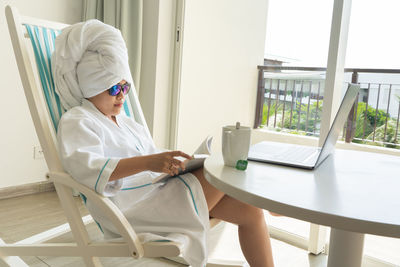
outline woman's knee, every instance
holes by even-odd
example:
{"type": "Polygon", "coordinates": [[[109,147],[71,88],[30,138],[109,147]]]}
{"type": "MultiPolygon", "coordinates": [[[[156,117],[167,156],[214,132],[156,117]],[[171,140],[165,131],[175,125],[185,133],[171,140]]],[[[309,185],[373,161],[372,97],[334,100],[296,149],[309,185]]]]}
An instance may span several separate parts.
{"type": "Polygon", "coordinates": [[[263,209],[262,209],[255,207],[254,208],[254,219],[258,221],[259,222],[265,222],[265,218],[263,209]]]}
{"type": "Polygon", "coordinates": [[[264,214],[263,210],[259,208],[249,205],[245,208],[247,209],[242,213],[243,217],[243,224],[254,224],[265,223],[264,214]]]}

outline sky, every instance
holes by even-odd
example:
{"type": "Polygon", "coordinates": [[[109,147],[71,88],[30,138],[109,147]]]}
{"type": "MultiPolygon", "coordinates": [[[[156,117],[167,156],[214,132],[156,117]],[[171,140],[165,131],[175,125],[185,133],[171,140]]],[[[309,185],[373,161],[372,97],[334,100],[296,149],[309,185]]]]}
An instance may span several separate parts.
{"type": "MultiPolygon", "coordinates": [[[[276,56],[287,58],[294,66],[309,66],[326,67],[329,44],[330,30],[332,16],[333,0],[269,0],[265,54],[270,57],[276,56]]],[[[352,4],[345,67],[352,68],[387,68],[400,69],[400,0],[353,0],[352,4]]]]}

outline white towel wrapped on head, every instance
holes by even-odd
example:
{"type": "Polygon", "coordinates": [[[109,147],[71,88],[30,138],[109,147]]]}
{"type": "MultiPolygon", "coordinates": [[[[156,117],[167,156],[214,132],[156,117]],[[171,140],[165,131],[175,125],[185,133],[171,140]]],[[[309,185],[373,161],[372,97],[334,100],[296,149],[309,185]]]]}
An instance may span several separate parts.
{"type": "Polygon", "coordinates": [[[112,86],[123,80],[133,84],[129,66],[127,49],[123,38],[119,30],[109,25],[103,23],[97,20],[88,20],[88,21],[75,24],[63,29],[62,33],[56,38],[55,45],[55,50],[52,56],[52,70],[55,83],[55,89],[60,98],[61,103],[66,110],[81,104],[83,98],[90,98],[106,90],[112,86]]]}

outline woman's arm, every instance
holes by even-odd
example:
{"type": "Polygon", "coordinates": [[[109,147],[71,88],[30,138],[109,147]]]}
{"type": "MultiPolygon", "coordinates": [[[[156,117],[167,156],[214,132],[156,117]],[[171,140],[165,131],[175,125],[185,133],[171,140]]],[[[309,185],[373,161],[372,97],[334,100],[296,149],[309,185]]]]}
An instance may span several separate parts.
{"type": "Polygon", "coordinates": [[[149,155],[143,156],[137,156],[129,158],[121,159],[114,170],[109,179],[111,181],[123,178],[143,171],[151,171],[158,172],[167,173],[171,175],[175,175],[179,173],[179,169],[184,169],[184,162],[174,158],[180,156],[189,159],[193,158],[192,157],[180,151],[171,151],[167,152],[149,155]]]}

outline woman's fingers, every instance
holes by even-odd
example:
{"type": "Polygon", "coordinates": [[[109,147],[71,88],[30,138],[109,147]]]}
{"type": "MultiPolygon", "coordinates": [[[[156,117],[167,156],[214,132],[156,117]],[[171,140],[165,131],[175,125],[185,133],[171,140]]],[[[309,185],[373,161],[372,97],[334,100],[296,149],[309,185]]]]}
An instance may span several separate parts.
{"type": "Polygon", "coordinates": [[[172,164],[178,168],[179,170],[179,168],[183,170],[185,169],[185,165],[184,162],[174,158],[172,160],[172,164]]]}
{"type": "Polygon", "coordinates": [[[171,175],[175,175],[179,173],[179,169],[183,167],[181,161],[172,157],[167,157],[163,159],[162,168],[161,172],[167,173],[171,175]]]}
{"type": "Polygon", "coordinates": [[[170,165],[165,166],[162,171],[162,172],[167,173],[170,175],[174,175],[175,173],[175,169],[176,169],[173,165],[169,164],[170,165]]]}
{"type": "Polygon", "coordinates": [[[189,155],[181,151],[172,151],[167,153],[172,157],[170,160],[171,167],[169,168],[173,168],[174,174],[178,174],[179,173],[179,169],[185,170],[185,163],[182,161],[175,158],[173,157],[178,157],[180,156],[188,159],[192,159],[193,158],[189,155]]]}
{"type": "Polygon", "coordinates": [[[193,158],[189,155],[181,151],[170,151],[172,152],[167,152],[169,153],[174,157],[180,156],[188,159],[192,159],[193,158]]]}
{"type": "Polygon", "coordinates": [[[169,174],[176,175],[179,173],[180,169],[184,170],[185,168],[184,164],[180,160],[173,158],[170,163],[169,167],[169,171],[172,172],[169,174]]]}
{"type": "Polygon", "coordinates": [[[181,151],[169,151],[171,152],[166,152],[158,154],[154,159],[156,159],[154,171],[159,171],[170,174],[171,175],[176,175],[178,174],[180,169],[184,170],[185,168],[185,164],[184,162],[180,160],[175,158],[176,157],[183,157],[187,159],[191,159],[192,157],[185,153],[181,151]]]}

